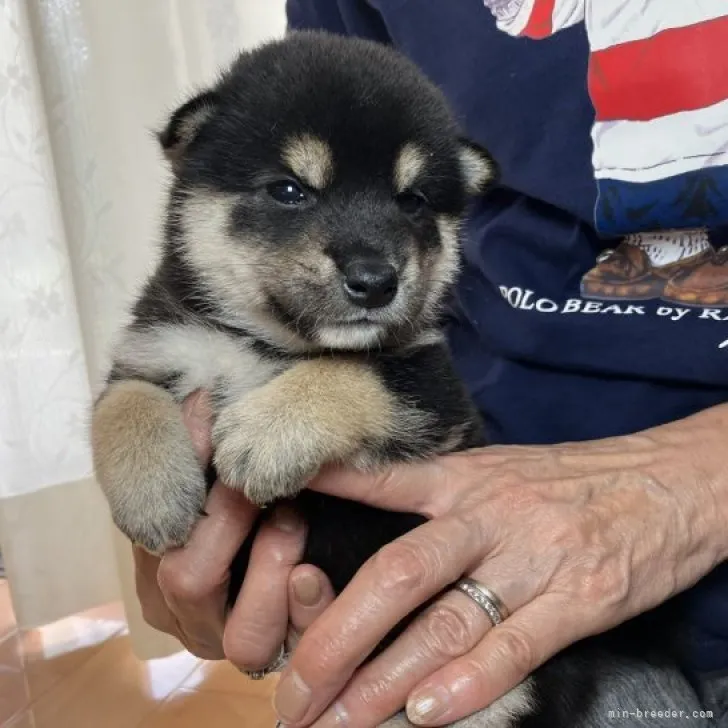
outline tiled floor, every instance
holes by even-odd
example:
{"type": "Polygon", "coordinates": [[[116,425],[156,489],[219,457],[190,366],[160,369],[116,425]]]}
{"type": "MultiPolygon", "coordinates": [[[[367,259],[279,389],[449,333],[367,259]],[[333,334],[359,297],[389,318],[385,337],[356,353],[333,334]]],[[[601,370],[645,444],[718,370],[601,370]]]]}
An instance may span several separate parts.
{"type": "Polygon", "coordinates": [[[202,725],[226,728],[272,728],[275,723],[270,704],[274,681],[251,682],[226,663],[207,663],[183,652],[168,658],[144,663],[135,658],[128,643],[122,609],[114,604],[21,635],[16,628],[6,582],[0,580],[0,728],[173,728],[198,728],[202,725]]]}

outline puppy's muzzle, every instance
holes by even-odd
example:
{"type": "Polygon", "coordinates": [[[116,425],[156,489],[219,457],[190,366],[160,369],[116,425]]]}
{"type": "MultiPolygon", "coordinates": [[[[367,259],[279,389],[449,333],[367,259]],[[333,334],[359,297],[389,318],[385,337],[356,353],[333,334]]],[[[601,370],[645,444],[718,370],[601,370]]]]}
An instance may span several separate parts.
{"type": "Polygon", "coordinates": [[[385,307],[393,301],[397,293],[398,287],[398,277],[396,269],[391,264],[375,259],[369,259],[361,258],[347,263],[343,268],[343,287],[345,295],[351,303],[363,308],[372,309],[385,307]]]}

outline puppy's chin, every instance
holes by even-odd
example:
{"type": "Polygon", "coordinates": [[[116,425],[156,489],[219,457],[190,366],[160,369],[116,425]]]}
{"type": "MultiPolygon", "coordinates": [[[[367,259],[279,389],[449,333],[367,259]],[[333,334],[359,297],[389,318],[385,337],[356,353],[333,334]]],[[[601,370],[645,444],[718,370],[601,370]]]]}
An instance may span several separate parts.
{"type": "Polygon", "coordinates": [[[386,330],[382,324],[364,321],[355,323],[324,325],[317,328],[315,335],[317,343],[324,348],[347,350],[362,350],[377,346],[386,337],[386,330]]]}

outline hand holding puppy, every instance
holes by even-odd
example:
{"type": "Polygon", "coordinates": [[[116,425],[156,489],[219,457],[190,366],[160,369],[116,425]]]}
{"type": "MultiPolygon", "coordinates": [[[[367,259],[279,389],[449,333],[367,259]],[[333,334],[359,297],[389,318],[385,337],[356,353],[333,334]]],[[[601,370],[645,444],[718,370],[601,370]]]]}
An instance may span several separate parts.
{"type": "MultiPolygon", "coordinates": [[[[501,701],[505,713],[510,692],[541,665],[573,643],[624,623],[693,585],[728,556],[725,526],[728,503],[724,461],[728,409],[723,405],[690,418],[635,435],[590,442],[542,447],[490,447],[446,456],[426,463],[395,467],[378,477],[339,471],[324,472],[310,487],[325,493],[359,500],[388,510],[421,512],[430,521],[382,549],[367,562],[323,616],[305,633],[281,678],[275,702],[281,721],[291,728],[375,727],[407,703],[407,716],[417,725],[442,727],[501,701]],[[448,586],[465,575],[488,587],[501,599],[510,615],[496,628],[474,601],[448,586]],[[362,667],[363,659],[404,616],[440,593],[445,590],[386,651],[362,667]]],[[[682,700],[676,677],[665,700],[682,700]]],[[[555,662],[554,670],[578,680],[578,674],[555,662]]],[[[522,684],[522,698],[527,699],[531,688],[522,684]]]]}

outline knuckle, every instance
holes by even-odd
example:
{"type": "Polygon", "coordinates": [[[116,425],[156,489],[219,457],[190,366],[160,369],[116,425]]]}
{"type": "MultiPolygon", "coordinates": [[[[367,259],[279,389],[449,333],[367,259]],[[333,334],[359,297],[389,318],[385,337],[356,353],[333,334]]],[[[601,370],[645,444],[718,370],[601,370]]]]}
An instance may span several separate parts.
{"type": "Polygon", "coordinates": [[[271,636],[253,628],[242,628],[225,629],[222,641],[222,651],[227,659],[240,669],[252,671],[265,668],[275,657],[280,646],[271,636]]]}
{"type": "Polygon", "coordinates": [[[470,615],[465,614],[453,605],[441,603],[431,608],[423,616],[420,628],[422,641],[430,653],[439,658],[454,658],[460,656],[472,648],[477,641],[478,637],[476,624],[470,615]]]}
{"type": "Polygon", "coordinates": [[[629,590],[629,574],[627,570],[621,568],[618,564],[604,558],[597,553],[583,558],[584,562],[582,566],[583,574],[578,580],[581,599],[590,606],[612,605],[621,603],[627,598],[629,590]]]}
{"type": "Polygon", "coordinates": [[[543,509],[547,513],[536,526],[539,541],[545,549],[573,561],[573,556],[586,554],[591,550],[594,543],[594,533],[583,514],[560,510],[556,511],[543,509]]]}
{"type": "Polygon", "coordinates": [[[400,540],[383,547],[375,556],[372,563],[375,573],[375,582],[378,590],[384,597],[392,599],[401,598],[421,589],[426,582],[431,569],[428,563],[428,559],[425,547],[412,541],[400,540]]]}
{"type": "Polygon", "coordinates": [[[349,667],[343,661],[343,656],[347,654],[345,636],[341,635],[338,639],[319,630],[309,629],[301,638],[296,650],[296,657],[300,660],[300,664],[306,664],[308,671],[314,677],[318,676],[324,680],[329,679],[331,675],[338,675],[349,667]]]}
{"type": "Polygon", "coordinates": [[[379,679],[372,680],[356,687],[355,691],[350,700],[350,702],[360,708],[367,709],[375,708],[391,701],[392,683],[390,676],[385,676],[379,679]]]}
{"type": "Polygon", "coordinates": [[[501,626],[498,644],[494,655],[495,661],[503,660],[503,664],[510,664],[514,672],[523,677],[531,673],[537,664],[535,647],[532,638],[522,631],[511,627],[501,626]]]}
{"type": "Polygon", "coordinates": [[[171,566],[163,559],[160,565],[158,573],[158,582],[160,589],[167,599],[176,603],[193,605],[198,604],[208,598],[214,592],[207,579],[203,579],[197,574],[187,569],[171,566]]]}

